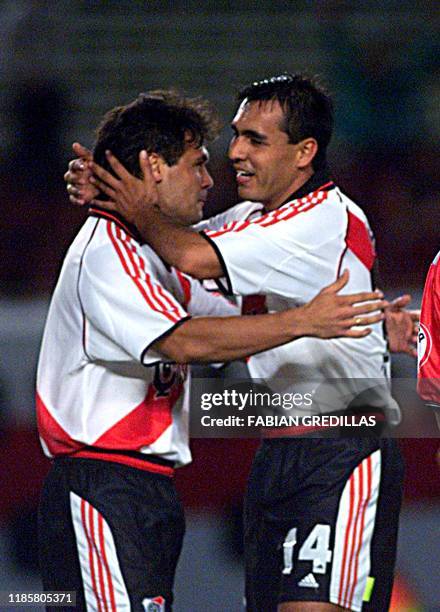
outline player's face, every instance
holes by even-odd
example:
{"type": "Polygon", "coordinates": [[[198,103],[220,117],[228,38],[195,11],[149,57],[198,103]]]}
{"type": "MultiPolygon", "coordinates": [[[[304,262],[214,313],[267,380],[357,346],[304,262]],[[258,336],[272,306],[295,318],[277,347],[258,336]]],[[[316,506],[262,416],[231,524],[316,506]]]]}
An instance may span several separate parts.
{"type": "Polygon", "coordinates": [[[207,169],[207,165],[209,158],[207,150],[203,147],[195,147],[189,144],[177,163],[171,167],[164,163],[161,168],[162,180],[157,184],[161,203],[160,206],[163,213],[185,225],[190,225],[201,220],[203,215],[203,208],[207,199],[208,191],[213,185],[213,180],[207,169]]]}
{"type": "Polygon", "coordinates": [[[312,174],[312,170],[305,172],[303,168],[299,168],[299,154],[302,143],[294,144],[288,142],[288,136],[281,128],[284,115],[280,104],[276,101],[257,101],[249,102],[245,100],[239,108],[232,122],[232,128],[234,132],[229,148],[229,156],[236,172],[239,196],[246,200],[262,202],[268,210],[273,210],[283,203],[289,195],[301,186],[312,174]]]}

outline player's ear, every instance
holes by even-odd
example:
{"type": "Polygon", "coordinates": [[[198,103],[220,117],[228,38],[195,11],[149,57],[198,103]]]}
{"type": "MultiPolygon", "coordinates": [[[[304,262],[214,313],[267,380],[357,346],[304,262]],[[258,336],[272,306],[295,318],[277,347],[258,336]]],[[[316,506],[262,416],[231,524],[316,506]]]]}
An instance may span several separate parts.
{"type": "Polygon", "coordinates": [[[318,145],[317,141],[313,138],[306,138],[298,143],[297,164],[298,168],[304,168],[311,164],[318,151],[318,145]]]}
{"type": "Polygon", "coordinates": [[[163,158],[158,154],[154,152],[150,152],[152,153],[148,153],[148,158],[150,165],[153,177],[157,182],[161,182],[163,178],[163,173],[165,162],[163,158]]]}

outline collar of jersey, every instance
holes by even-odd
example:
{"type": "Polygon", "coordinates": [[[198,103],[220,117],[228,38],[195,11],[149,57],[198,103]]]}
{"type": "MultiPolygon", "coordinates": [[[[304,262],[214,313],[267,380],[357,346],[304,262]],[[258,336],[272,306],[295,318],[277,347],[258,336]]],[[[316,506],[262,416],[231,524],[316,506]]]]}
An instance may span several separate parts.
{"type": "MultiPolygon", "coordinates": [[[[315,172],[306,183],[305,183],[297,190],[291,194],[282,202],[278,208],[288,203],[306,196],[309,194],[319,190],[324,191],[328,191],[335,188],[335,186],[329,175],[327,168],[323,168],[315,172]]],[[[262,212],[266,212],[264,208],[262,212]]]]}
{"type": "Polygon", "coordinates": [[[107,209],[98,205],[94,204],[89,207],[88,212],[89,216],[106,219],[113,222],[126,232],[127,234],[141,244],[143,243],[142,238],[137,229],[134,225],[126,221],[122,215],[115,211],[107,209]]]}

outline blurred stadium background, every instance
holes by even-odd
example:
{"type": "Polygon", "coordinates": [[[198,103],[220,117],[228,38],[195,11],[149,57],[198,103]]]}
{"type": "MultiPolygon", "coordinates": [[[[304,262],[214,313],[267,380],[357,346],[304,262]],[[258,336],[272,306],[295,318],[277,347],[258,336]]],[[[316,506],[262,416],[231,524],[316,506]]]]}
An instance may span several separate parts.
{"type": "MultiPolygon", "coordinates": [[[[230,2],[214,1],[65,1],[0,1],[0,193],[3,209],[0,238],[0,566],[0,589],[39,590],[35,522],[39,488],[49,465],[40,451],[35,427],[33,385],[38,348],[48,302],[65,249],[84,218],[84,211],[69,207],[62,179],[73,139],[90,146],[99,117],[112,106],[126,102],[147,89],[174,86],[193,94],[206,96],[217,105],[226,125],[234,108],[233,94],[243,83],[287,70],[318,74],[336,96],[336,134],[330,156],[333,173],[343,188],[365,208],[376,234],[384,288],[390,297],[409,290],[418,305],[427,268],[439,247],[440,150],[440,15],[436,1],[383,0],[347,1],[343,0],[230,2]]],[[[194,440],[194,463],[176,478],[188,511],[188,530],[176,586],[176,612],[240,611],[242,595],[241,504],[244,482],[257,441],[194,440]]],[[[438,439],[402,439],[407,471],[398,564],[399,584],[392,609],[396,611],[440,611],[440,470],[433,460],[438,439]]],[[[224,157],[230,132],[227,127],[212,148],[212,171],[216,181],[207,215],[235,203],[234,183],[224,157]]],[[[403,356],[395,360],[394,375],[414,379],[415,361],[403,356]]]]}

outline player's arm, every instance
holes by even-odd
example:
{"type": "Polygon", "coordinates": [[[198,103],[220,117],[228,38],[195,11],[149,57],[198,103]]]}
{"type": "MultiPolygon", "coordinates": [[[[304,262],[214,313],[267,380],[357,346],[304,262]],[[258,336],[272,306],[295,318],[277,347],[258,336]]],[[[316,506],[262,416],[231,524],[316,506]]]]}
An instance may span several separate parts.
{"type": "Polygon", "coordinates": [[[321,338],[342,337],[361,338],[369,334],[371,329],[351,329],[352,326],[371,325],[383,319],[384,315],[377,310],[386,307],[387,302],[377,300],[378,294],[365,292],[351,296],[338,294],[348,281],[348,275],[346,271],[339,279],[324,289],[306,305],[279,313],[251,316],[229,317],[205,317],[195,318],[185,321],[170,333],[155,343],[152,348],[170,359],[179,363],[226,361],[238,359],[281,345],[304,336],[312,336],[321,338]]]}
{"type": "Polygon", "coordinates": [[[143,239],[169,264],[198,279],[209,279],[222,277],[224,272],[220,259],[213,246],[201,235],[163,215],[158,207],[158,195],[146,152],[142,151],[139,156],[140,166],[143,173],[143,179],[139,179],[128,172],[124,167],[110,152],[105,153],[116,176],[112,175],[93,161],[88,164],[94,175],[90,179],[97,188],[108,196],[109,200],[105,203],[106,207],[112,208],[122,214],[124,218],[136,226],[143,239]]]}

